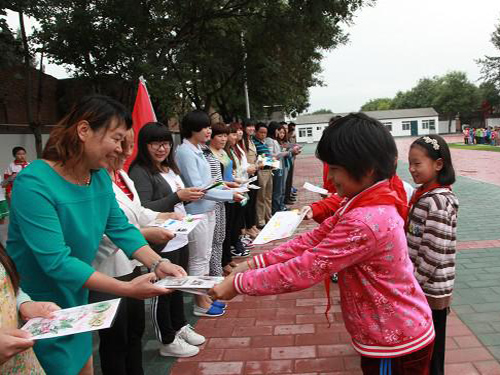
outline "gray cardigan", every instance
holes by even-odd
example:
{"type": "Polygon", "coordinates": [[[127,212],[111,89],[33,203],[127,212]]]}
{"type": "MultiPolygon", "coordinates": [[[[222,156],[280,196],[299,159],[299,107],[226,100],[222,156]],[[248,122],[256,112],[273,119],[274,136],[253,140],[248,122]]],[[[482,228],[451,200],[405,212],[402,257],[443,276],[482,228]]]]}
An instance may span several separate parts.
{"type": "Polygon", "coordinates": [[[157,212],[173,212],[176,204],[181,202],[177,194],[173,192],[170,186],[162,176],[158,173],[153,174],[145,168],[136,164],[130,169],[129,174],[130,178],[133,180],[140,199],[143,206],[157,212]]]}

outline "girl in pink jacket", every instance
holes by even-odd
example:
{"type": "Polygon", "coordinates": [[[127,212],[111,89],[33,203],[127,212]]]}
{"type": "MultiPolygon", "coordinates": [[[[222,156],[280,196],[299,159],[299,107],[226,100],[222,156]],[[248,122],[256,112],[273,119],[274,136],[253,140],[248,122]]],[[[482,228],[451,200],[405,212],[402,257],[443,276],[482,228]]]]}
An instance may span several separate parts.
{"type": "Polygon", "coordinates": [[[355,113],[342,118],[326,129],[317,147],[316,156],[329,165],[329,177],[335,186],[339,195],[346,198],[337,213],[323,222],[319,227],[245,263],[239,265],[233,273],[211,291],[212,296],[218,299],[230,299],[238,294],[265,295],[285,293],[304,289],[325,280],[333,273],[338,273],[343,318],[355,349],[361,356],[361,367],[364,374],[397,374],[427,375],[433,347],[434,333],[431,310],[421,289],[413,274],[413,265],[408,255],[404,225],[408,209],[404,194],[395,182],[396,145],[388,130],[379,122],[361,113],[355,113]]]}

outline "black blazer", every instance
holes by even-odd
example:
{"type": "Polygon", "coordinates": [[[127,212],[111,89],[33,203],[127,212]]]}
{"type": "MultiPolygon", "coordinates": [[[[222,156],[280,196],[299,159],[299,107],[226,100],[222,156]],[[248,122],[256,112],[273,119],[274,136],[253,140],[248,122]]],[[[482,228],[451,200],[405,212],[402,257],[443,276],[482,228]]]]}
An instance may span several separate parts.
{"type": "Polygon", "coordinates": [[[143,206],[157,212],[173,212],[175,205],[181,202],[177,194],[173,192],[170,186],[162,176],[158,173],[153,174],[145,168],[136,164],[130,169],[129,174],[130,178],[133,180],[140,199],[143,206]]]}

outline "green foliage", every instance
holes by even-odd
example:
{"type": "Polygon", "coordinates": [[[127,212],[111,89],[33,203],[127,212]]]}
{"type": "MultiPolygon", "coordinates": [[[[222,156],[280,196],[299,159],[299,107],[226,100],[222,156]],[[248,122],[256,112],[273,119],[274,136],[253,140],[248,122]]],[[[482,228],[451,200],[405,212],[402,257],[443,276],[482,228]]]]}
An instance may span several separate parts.
{"type": "Polygon", "coordinates": [[[457,71],[452,71],[443,76],[438,76],[431,78],[423,78],[411,90],[404,92],[398,92],[393,100],[393,108],[396,109],[433,107],[438,113],[448,115],[448,117],[453,117],[458,114],[466,114],[480,109],[480,93],[477,87],[469,81],[465,73],[457,71]]]}
{"type": "Polygon", "coordinates": [[[195,107],[208,110],[212,106],[228,119],[244,112],[244,82],[246,77],[249,89],[252,112],[256,117],[264,111],[263,106],[279,104],[287,111],[303,112],[308,106],[308,88],[322,83],[319,77],[322,52],[346,42],[347,36],[341,27],[351,22],[354,12],[363,6],[375,2],[370,0],[290,0],[117,0],[101,1],[40,0],[23,3],[25,13],[36,18],[40,25],[34,36],[36,42],[54,63],[68,66],[76,76],[89,78],[94,84],[96,92],[101,90],[102,77],[111,75],[135,82],[142,74],[148,81],[148,87],[160,118],[195,107]]]}
{"type": "Polygon", "coordinates": [[[479,87],[479,95],[481,102],[492,107],[500,107],[500,91],[498,90],[493,82],[482,82],[479,87]]]}
{"type": "Polygon", "coordinates": [[[320,109],[318,110],[317,110],[313,112],[312,111],[312,115],[330,114],[334,114],[333,113],[330,109],[320,109]]]}
{"type": "MultiPolygon", "coordinates": [[[[481,67],[482,79],[486,82],[494,84],[498,91],[500,88],[500,56],[483,56],[485,57],[476,61],[481,67]]],[[[500,52],[500,21],[491,36],[491,41],[495,48],[500,52]]]]}
{"type": "Polygon", "coordinates": [[[4,9],[0,9],[0,68],[4,68],[10,66],[20,64],[22,61],[21,43],[15,36],[14,34],[8,26],[5,19],[6,13],[4,9]]]}
{"type": "Polygon", "coordinates": [[[370,100],[361,107],[360,111],[369,111],[388,110],[393,109],[393,102],[391,98],[375,98],[377,99],[372,99],[370,100]]]}
{"type": "Polygon", "coordinates": [[[478,88],[472,83],[468,79],[465,73],[463,72],[454,71],[447,74],[438,80],[434,99],[432,105],[438,112],[453,116],[457,114],[469,113],[479,109],[480,104],[478,88]]]}

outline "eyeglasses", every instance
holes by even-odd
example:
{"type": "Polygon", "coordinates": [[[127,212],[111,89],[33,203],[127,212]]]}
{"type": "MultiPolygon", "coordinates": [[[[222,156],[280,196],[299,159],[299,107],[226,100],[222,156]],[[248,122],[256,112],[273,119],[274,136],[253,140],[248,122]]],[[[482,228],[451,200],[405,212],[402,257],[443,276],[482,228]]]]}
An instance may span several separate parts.
{"type": "Polygon", "coordinates": [[[152,150],[156,151],[163,147],[165,149],[169,149],[172,147],[172,143],[170,142],[152,142],[148,144],[150,145],[152,150]]]}

